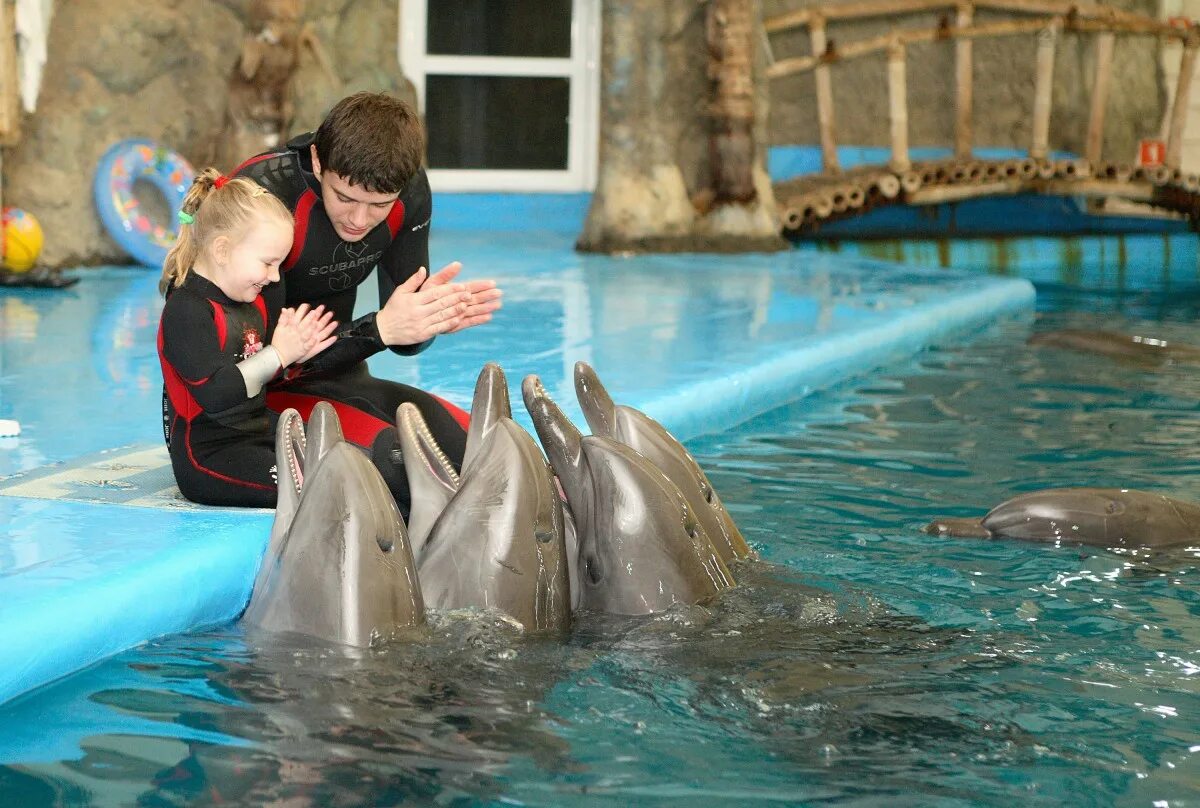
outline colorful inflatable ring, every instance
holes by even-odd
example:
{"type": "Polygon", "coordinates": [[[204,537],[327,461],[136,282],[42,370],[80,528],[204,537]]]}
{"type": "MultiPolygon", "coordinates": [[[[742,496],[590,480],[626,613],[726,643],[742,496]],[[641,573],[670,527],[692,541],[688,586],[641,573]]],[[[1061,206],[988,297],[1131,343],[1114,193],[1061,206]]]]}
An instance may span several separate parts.
{"type": "Polygon", "coordinates": [[[105,151],[98,165],[93,186],[94,198],[101,220],[110,236],[140,264],[160,267],[178,232],[177,214],[196,174],[189,163],[176,152],[147,140],[132,139],[118,142],[105,151]],[[134,184],[140,180],[148,182],[162,193],[169,210],[167,224],[153,222],[142,209],[133,192],[134,184]]]}

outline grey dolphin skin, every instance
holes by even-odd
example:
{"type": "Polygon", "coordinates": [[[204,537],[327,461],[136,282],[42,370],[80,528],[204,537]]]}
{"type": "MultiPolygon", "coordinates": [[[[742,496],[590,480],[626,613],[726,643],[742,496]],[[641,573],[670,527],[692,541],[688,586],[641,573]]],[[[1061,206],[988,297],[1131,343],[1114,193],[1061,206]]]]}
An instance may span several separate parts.
{"type": "Polygon", "coordinates": [[[1061,329],[1034,334],[1028,341],[1031,345],[1046,346],[1102,355],[1120,361],[1149,366],[1178,363],[1185,364],[1200,364],[1200,348],[1152,337],[1099,330],[1061,329]]]}
{"type": "Polygon", "coordinates": [[[619,442],[603,436],[583,436],[549,397],[537,376],[527,376],[522,385],[523,398],[550,463],[564,489],[577,531],[580,599],[581,608],[628,615],[658,613],[677,603],[698,603],[735,584],[732,575],[677,486],[647,458],[619,442]]]}
{"type": "Polygon", "coordinates": [[[420,625],[425,621],[424,604],[404,523],[387,485],[365,454],[344,440],[335,410],[323,401],[313,409],[306,434],[299,412],[290,408],[281,415],[276,433],[279,491],[275,519],[267,552],[259,571],[243,622],[269,630],[295,632],[342,644],[364,647],[390,636],[397,630],[420,625]]]}
{"type": "Polygon", "coordinates": [[[571,605],[562,503],[551,471],[534,439],[512,419],[506,380],[498,365],[488,362],[479,375],[475,391],[461,477],[456,475],[413,404],[402,404],[396,417],[413,501],[409,522],[413,546],[418,548],[418,574],[428,606],[442,609],[464,608],[497,609],[521,623],[527,631],[567,631],[571,622],[571,605]]]}
{"type": "Polygon", "coordinates": [[[1079,487],[1042,490],[1021,495],[1001,503],[981,519],[937,519],[925,527],[925,532],[934,535],[983,538],[1010,538],[1053,543],[1078,544],[1108,548],[1168,548],[1200,542],[1200,507],[1159,494],[1135,490],[1079,487]]]}
{"type": "Polygon", "coordinates": [[[592,433],[625,444],[646,457],[677,485],[726,564],[754,555],[702,469],[685,447],[658,422],[639,410],[614,403],[591,366],[581,360],[574,365],[574,378],[578,401],[592,433]]]}

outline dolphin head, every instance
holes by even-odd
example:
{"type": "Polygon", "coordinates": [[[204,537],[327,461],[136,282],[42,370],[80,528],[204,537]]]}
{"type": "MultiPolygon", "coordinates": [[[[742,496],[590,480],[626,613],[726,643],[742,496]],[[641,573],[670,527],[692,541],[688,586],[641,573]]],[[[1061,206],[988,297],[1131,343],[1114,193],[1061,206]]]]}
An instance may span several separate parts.
{"type": "Polygon", "coordinates": [[[564,630],[570,625],[570,597],[562,505],[551,472],[533,438],[512,419],[505,377],[499,366],[490,363],[483,368],[477,382],[461,476],[454,479],[415,405],[401,404],[397,418],[414,501],[410,524],[418,517],[424,534],[417,567],[429,605],[438,608],[480,608],[501,610],[531,631],[564,630]]]}
{"type": "Polygon", "coordinates": [[[575,363],[574,376],[578,401],[593,434],[625,444],[646,457],[677,485],[726,563],[754,555],[713,486],[690,452],[658,422],[635,408],[615,404],[593,370],[586,362],[575,363]]]}
{"type": "Polygon", "coordinates": [[[477,379],[472,401],[466,446],[464,452],[464,465],[470,457],[478,454],[482,441],[496,424],[511,417],[511,408],[506,378],[500,366],[493,362],[488,362],[483,367],[477,379]]]}
{"type": "Polygon", "coordinates": [[[400,629],[424,623],[424,607],[405,527],[388,487],[364,453],[343,440],[333,407],[321,402],[313,412],[307,434],[299,429],[299,414],[290,409],[281,416],[276,437],[279,450],[281,508],[277,510],[272,536],[244,617],[246,623],[277,631],[293,631],[344,644],[366,646],[400,629]]]}
{"type": "Polygon", "coordinates": [[[582,436],[551,399],[536,376],[526,377],[522,395],[547,455],[562,484],[577,530],[580,606],[620,614],[644,614],[662,611],[677,602],[692,603],[708,598],[734,583],[731,574],[677,486],[644,456],[605,436],[582,436]]]}
{"type": "Polygon", "coordinates": [[[1104,547],[1167,547],[1191,542],[1200,538],[1200,507],[1151,492],[1128,489],[1077,487],[1041,490],[1020,495],[995,506],[982,520],[982,526],[997,536],[1030,540],[1104,547]]]}

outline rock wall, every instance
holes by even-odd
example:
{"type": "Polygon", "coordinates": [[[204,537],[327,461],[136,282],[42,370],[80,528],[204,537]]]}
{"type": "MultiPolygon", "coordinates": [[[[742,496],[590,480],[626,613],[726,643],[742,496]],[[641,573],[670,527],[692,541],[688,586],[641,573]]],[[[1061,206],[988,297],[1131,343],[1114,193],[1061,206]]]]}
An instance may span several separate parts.
{"type": "MultiPolygon", "coordinates": [[[[178,151],[198,168],[211,163],[224,115],[227,81],[245,34],[246,0],[169,0],[149,4],[136,0],[71,0],[57,3],[49,32],[48,57],[37,111],[24,121],[21,142],[4,153],[4,203],[28,210],[40,220],[46,237],[41,264],[52,267],[129,262],[126,254],[105,233],[92,203],[93,172],[101,155],[113,142],[130,137],[150,137],[178,151]]],[[[339,81],[328,79],[311,57],[306,57],[298,74],[294,132],[312,129],[331,105],[344,94],[362,89],[393,92],[411,101],[414,97],[396,62],[397,3],[393,0],[309,0],[305,16],[315,26],[339,81]]]]}
{"type": "MultiPolygon", "coordinates": [[[[974,141],[977,146],[1027,148],[1030,142],[1035,80],[1035,39],[1032,35],[977,40],[974,49],[974,141]]],[[[1150,36],[1117,36],[1104,140],[1105,159],[1133,161],[1138,138],[1157,137],[1168,97],[1159,66],[1159,42],[1150,36]]],[[[946,41],[910,46],[907,63],[910,145],[952,145],[954,132],[954,45],[946,41]]],[[[882,53],[832,65],[831,73],[834,90],[836,137],[838,144],[885,146],[889,144],[886,62],[882,53]]],[[[1083,152],[1089,112],[1094,37],[1065,32],[1057,47],[1051,122],[1051,148],[1083,152]]],[[[819,142],[812,73],[773,80],[771,87],[770,143],[776,144],[814,144],[819,142]]],[[[832,42],[845,44],[889,31],[893,23],[882,18],[857,22],[833,21],[826,31],[832,42]]],[[[806,28],[771,36],[772,49],[776,59],[810,54],[806,28]]],[[[823,5],[812,0],[762,0],[766,18],[796,9],[823,5]]],[[[1110,0],[1105,4],[1152,17],[1158,15],[1158,0],[1110,0]]],[[[924,28],[937,26],[939,14],[903,15],[903,27],[924,28]]],[[[1011,17],[994,12],[976,12],[976,23],[1011,17]]]]}

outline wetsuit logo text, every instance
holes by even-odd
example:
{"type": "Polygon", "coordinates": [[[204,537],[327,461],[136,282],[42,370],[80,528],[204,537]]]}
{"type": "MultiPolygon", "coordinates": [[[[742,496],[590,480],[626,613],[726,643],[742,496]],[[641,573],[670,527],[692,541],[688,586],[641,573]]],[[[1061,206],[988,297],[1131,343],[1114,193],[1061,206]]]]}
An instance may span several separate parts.
{"type": "Polygon", "coordinates": [[[365,266],[369,268],[373,266],[382,255],[382,250],[373,253],[343,261],[311,267],[308,271],[309,276],[317,276],[343,273],[357,269],[365,266]]]}

